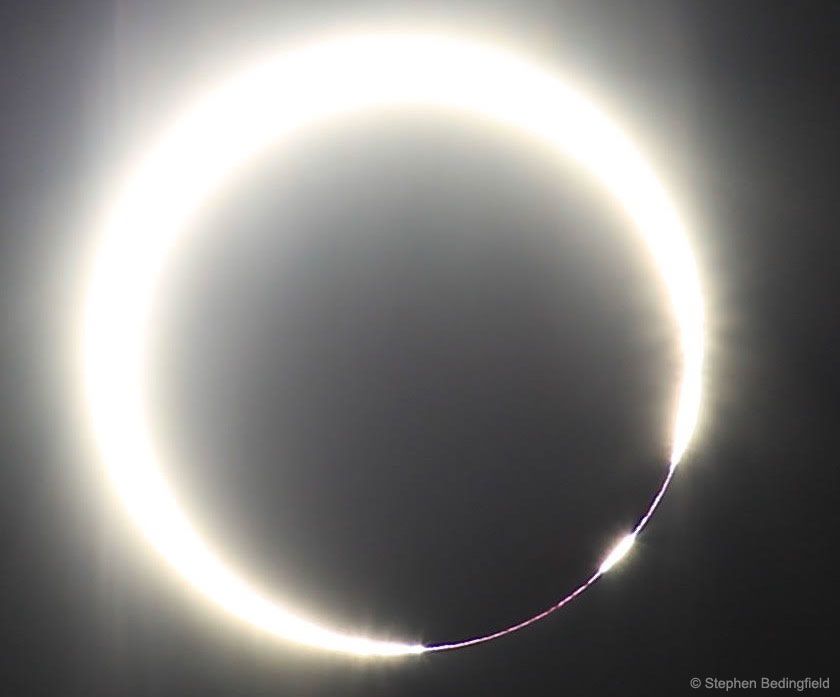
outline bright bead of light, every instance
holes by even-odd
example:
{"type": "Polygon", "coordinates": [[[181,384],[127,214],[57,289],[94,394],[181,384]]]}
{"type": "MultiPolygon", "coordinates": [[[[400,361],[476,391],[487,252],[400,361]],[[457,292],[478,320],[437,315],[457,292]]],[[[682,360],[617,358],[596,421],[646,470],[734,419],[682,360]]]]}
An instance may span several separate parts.
{"type": "Polygon", "coordinates": [[[626,556],[634,544],[636,536],[635,533],[630,533],[622,538],[610,552],[599,567],[598,573],[603,574],[610,570],[613,566],[626,556]]]}

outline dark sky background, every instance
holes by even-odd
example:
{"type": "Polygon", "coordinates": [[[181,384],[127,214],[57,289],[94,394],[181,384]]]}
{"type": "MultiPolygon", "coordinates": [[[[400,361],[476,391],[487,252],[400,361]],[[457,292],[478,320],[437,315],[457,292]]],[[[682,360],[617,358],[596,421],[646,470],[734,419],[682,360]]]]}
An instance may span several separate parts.
{"type": "MultiPolygon", "coordinates": [[[[77,1],[5,3],[0,6],[0,308],[0,694],[14,696],[431,695],[690,694],[690,678],[837,677],[835,553],[840,445],[840,242],[838,238],[840,2],[617,2],[368,2],[77,1]],[[707,295],[709,355],[704,410],[696,439],[659,512],[627,561],[569,607],[530,629],[479,648],[406,660],[361,661],[307,651],[262,637],[195,598],[141,540],[112,498],[90,449],[77,393],[79,295],[96,212],[123,160],[191,92],[252,52],[323,32],[396,25],[459,32],[500,41],[582,86],[624,124],[666,182],[689,225],[707,295]]],[[[262,159],[206,208],[197,233],[171,261],[153,371],[159,435],[177,456],[168,473],[196,523],[248,575],[297,606],[341,626],[425,644],[460,639],[511,624],[555,602],[597,566],[607,548],[634,524],[664,471],[677,368],[675,337],[656,273],[619,210],[593,181],[520,135],[458,119],[407,113],[361,117],[334,124],[262,159]]]]}

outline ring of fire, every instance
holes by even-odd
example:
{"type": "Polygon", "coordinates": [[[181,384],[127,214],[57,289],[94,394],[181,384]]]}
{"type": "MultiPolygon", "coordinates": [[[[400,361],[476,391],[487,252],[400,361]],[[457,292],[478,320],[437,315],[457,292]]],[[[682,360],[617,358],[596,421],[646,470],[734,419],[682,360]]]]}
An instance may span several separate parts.
{"type": "Polygon", "coordinates": [[[585,591],[627,553],[656,510],[692,437],[700,408],[704,329],[703,306],[696,266],[680,218],[653,172],[620,129],[583,97],[548,73],[495,47],[442,36],[409,34],[379,34],[335,38],[265,59],[218,86],[185,109],[128,169],[103,214],[85,295],[82,346],[85,405],[95,448],[121,501],[145,537],[188,584],[229,613],[273,635],[308,646],[358,655],[393,656],[453,649],[490,640],[525,627],[554,612],[585,591]],[[636,526],[611,549],[596,572],[556,604],[518,624],[474,639],[428,646],[340,633],[306,619],[264,595],[227,565],[190,524],[163,475],[165,458],[151,433],[146,402],[145,355],[153,321],[152,295],[166,256],[194,219],[201,204],[255,155],[316,123],[361,111],[394,107],[451,109],[524,130],[549,148],[581,165],[614,195],[647,246],[664,281],[679,332],[682,363],[672,433],[670,462],[661,484],[636,526]]]}

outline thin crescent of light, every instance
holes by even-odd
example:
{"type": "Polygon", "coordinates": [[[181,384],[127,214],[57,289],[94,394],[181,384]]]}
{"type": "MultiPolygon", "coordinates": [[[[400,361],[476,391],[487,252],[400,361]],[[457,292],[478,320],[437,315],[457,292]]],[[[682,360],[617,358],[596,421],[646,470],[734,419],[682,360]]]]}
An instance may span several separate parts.
{"type": "Polygon", "coordinates": [[[231,614],[272,635],[312,647],[359,655],[407,655],[455,648],[489,640],[532,623],[553,612],[587,589],[628,551],[658,505],[691,438],[700,406],[704,324],[700,283],[680,218],[653,172],[622,131],[588,101],[553,76],[503,50],[466,40],[427,34],[375,34],[335,38],[270,57],[216,87],[179,114],[131,167],[106,206],[87,284],[83,324],[83,376],[86,404],[94,443],[123,504],[148,541],[191,586],[231,614]],[[151,434],[145,363],[152,329],[154,289],[168,252],[195,220],[200,207],[249,159],[314,124],[357,112],[391,107],[449,109],[520,129],[586,169],[612,193],[646,243],[667,288],[680,337],[682,372],[677,391],[670,464],[659,490],[635,528],[618,543],[591,577],[557,604],[518,625],[475,639],[431,646],[374,639],[336,631],[302,617],[263,594],[223,561],[187,519],[164,475],[166,458],[151,434]]]}

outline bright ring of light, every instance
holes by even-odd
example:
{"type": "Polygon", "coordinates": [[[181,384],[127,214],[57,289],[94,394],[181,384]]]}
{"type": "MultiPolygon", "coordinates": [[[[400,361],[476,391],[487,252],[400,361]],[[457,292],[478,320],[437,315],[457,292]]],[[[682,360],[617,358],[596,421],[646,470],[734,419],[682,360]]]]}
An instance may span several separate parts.
{"type": "Polygon", "coordinates": [[[233,615],[273,635],[313,647],[361,655],[399,655],[454,648],[492,639],[538,620],[578,596],[624,555],[657,507],[690,440],[699,412],[703,350],[703,306],[697,272],[679,217],[653,173],[623,133],[589,102],[547,73],[496,48],[439,36],[387,34],[334,39],[267,59],[209,92],[178,116],[130,170],[106,209],[86,294],[83,347],[85,397],[95,445],[126,508],[147,539],[190,585],[233,615]],[[167,253],[194,220],[199,207],[253,156],[314,124],[355,112],[392,107],[446,108],[522,129],[563,156],[572,158],[605,185],[626,212],[651,253],[667,287],[680,336],[683,369],[677,392],[670,466],[647,511],[589,579],[548,610],[513,627],[468,641],[430,646],[377,640],[334,631],[302,618],[255,589],[223,561],[200,536],[183,513],[163,474],[166,460],[150,432],[144,364],[153,318],[153,291],[167,253]]]}

